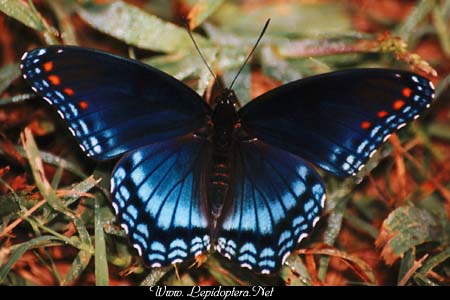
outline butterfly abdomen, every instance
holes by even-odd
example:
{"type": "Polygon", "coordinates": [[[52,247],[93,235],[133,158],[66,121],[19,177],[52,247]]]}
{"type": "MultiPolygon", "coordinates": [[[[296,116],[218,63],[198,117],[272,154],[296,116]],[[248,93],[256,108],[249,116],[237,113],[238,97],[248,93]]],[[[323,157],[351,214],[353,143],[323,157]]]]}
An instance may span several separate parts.
{"type": "Polygon", "coordinates": [[[235,129],[235,124],[237,121],[237,115],[233,99],[229,98],[233,95],[228,90],[224,90],[222,96],[218,98],[216,107],[212,116],[213,130],[212,142],[213,140],[212,162],[209,173],[208,192],[208,200],[210,209],[210,213],[213,219],[215,224],[222,214],[222,210],[226,201],[230,196],[230,187],[231,183],[230,179],[232,158],[232,152],[234,139],[233,136],[235,129]]]}
{"type": "Polygon", "coordinates": [[[209,183],[208,194],[208,198],[210,206],[210,212],[214,220],[219,219],[222,213],[222,209],[227,198],[229,194],[230,182],[230,172],[229,155],[221,155],[213,154],[213,163],[209,183]]]}

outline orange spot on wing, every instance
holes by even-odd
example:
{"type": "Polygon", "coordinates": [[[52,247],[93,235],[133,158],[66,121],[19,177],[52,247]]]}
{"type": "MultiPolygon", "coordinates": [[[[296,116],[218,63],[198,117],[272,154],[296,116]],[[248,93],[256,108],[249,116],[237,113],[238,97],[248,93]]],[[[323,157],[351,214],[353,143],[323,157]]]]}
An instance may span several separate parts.
{"type": "Polygon", "coordinates": [[[60,77],[59,77],[55,75],[52,75],[48,76],[48,78],[53,85],[58,85],[62,82],[61,81],[60,77]]]}
{"type": "Polygon", "coordinates": [[[377,114],[378,117],[381,118],[382,118],[388,115],[388,112],[383,110],[381,112],[380,110],[377,114]]]}
{"type": "Polygon", "coordinates": [[[405,105],[405,101],[404,101],[400,99],[398,100],[397,100],[393,103],[393,107],[395,110],[399,110],[400,109],[405,105]]]}
{"type": "Polygon", "coordinates": [[[403,89],[402,92],[403,95],[408,98],[409,97],[411,96],[412,92],[412,90],[411,89],[406,87],[406,88],[403,89]]]}
{"type": "Polygon", "coordinates": [[[88,107],[88,102],[83,100],[84,101],[80,101],[78,104],[79,108],[83,110],[86,110],[88,107]]]}
{"type": "Polygon", "coordinates": [[[65,88],[64,91],[68,96],[73,96],[74,94],[74,90],[70,88],[65,88]]]}
{"type": "Polygon", "coordinates": [[[371,124],[371,123],[367,121],[363,121],[360,126],[361,126],[362,129],[366,129],[370,128],[371,124]]]}
{"type": "Polygon", "coordinates": [[[48,72],[52,70],[53,68],[53,62],[47,62],[43,64],[43,67],[46,72],[48,72]]]}

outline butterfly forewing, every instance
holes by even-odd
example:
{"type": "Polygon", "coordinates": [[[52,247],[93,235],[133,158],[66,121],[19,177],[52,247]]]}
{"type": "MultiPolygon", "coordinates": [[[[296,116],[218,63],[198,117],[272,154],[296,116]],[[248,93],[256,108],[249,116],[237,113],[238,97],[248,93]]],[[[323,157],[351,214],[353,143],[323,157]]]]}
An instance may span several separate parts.
{"type": "Polygon", "coordinates": [[[434,89],[430,81],[414,73],[384,69],[354,69],[316,76],[289,83],[260,96],[244,107],[239,112],[243,125],[249,133],[270,144],[294,153],[339,176],[353,175],[359,171],[381,143],[387,139],[392,132],[406,125],[406,123],[418,117],[421,112],[429,106],[434,96],[434,89]]]}
{"type": "Polygon", "coordinates": [[[127,232],[133,244],[148,266],[158,267],[191,259],[207,250],[210,245],[210,231],[206,212],[204,208],[203,177],[209,142],[191,134],[185,136],[149,145],[130,152],[121,159],[113,170],[111,182],[111,191],[113,206],[121,224],[127,232]]]}
{"type": "Polygon", "coordinates": [[[257,140],[239,143],[236,148],[234,201],[217,235],[217,250],[228,258],[236,260],[240,265],[261,273],[270,273],[278,269],[286,258],[303,238],[307,236],[318,220],[323,208],[325,199],[325,190],[320,178],[310,165],[298,157],[257,140]]]}
{"type": "Polygon", "coordinates": [[[45,48],[38,48],[24,54],[21,64],[23,75],[37,93],[56,108],[60,116],[68,122],[69,130],[78,140],[83,151],[93,158],[101,160],[112,158],[133,149],[158,141],[185,134],[204,125],[206,115],[210,114],[210,108],[197,93],[174,78],[156,69],[138,62],[95,50],[68,46],[54,46],[45,48]]]}

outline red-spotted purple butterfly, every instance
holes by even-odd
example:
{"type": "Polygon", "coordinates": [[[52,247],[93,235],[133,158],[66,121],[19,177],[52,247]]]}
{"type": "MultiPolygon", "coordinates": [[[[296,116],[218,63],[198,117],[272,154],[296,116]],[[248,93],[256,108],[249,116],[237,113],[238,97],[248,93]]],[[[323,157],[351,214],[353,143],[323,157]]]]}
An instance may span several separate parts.
{"type": "Polygon", "coordinates": [[[260,273],[270,273],[279,269],[287,257],[315,226],[324,207],[325,191],[321,178],[311,166],[310,162],[340,177],[355,175],[391,133],[417,118],[430,104],[434,96],[434,88],[429,80],[411,72],[385,69],[354,69],[318,75],[286,84],[261,95],[237,111],[235,107],[237,98],[231,89],[224,89],[212,108],[194,91],[168,74],[137,61],[90,49],[66,46],[53,46],[31,50],[23,55],[21,67],[23,76],[31,85],[32,89],[55,108],[84,152],[93,159],[103,161],[123,155],[113,170],[111,181],[112,204],[120,222],[147,266],[159,267],[192,259],[213,247],[224,256],[260,273]]]}

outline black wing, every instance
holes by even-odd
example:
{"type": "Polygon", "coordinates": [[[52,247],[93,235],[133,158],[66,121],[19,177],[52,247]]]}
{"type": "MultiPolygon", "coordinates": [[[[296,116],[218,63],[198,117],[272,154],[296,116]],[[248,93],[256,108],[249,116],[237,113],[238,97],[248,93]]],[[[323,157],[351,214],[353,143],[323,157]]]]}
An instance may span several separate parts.
{"type": "Polygon", "coordinates": [[[188,133],[204,125],[206,121],[205,116],[210,115],[210,108],[197,93],[176,79],[156,69],[138,62],[95,50],[69,46],[52,46],[45,48],[38,48],[24,54],[21,65],[23,76],[31,85],[36,92],[57,109],[60,116],[67,121],[70,131],[78,140],[83,151],[88,155],[99,160],[109,159],[141,146],[188,133]]]}
{"type": "Polygon", "coordinates": [[[250,133],[269,144],[282,148],[312,162],[326,170],[339,176],[353,175],[360,170],[382,142],[386,140],[392,132],[404,126],[410,121],[417,118],[430,104],[434,96],[433,84],[425,78],[411,72],[383,69],[354,69],[325,74],[291,82],[260,96],[242,108],[239,112],[243,127],[250,133]]]}

